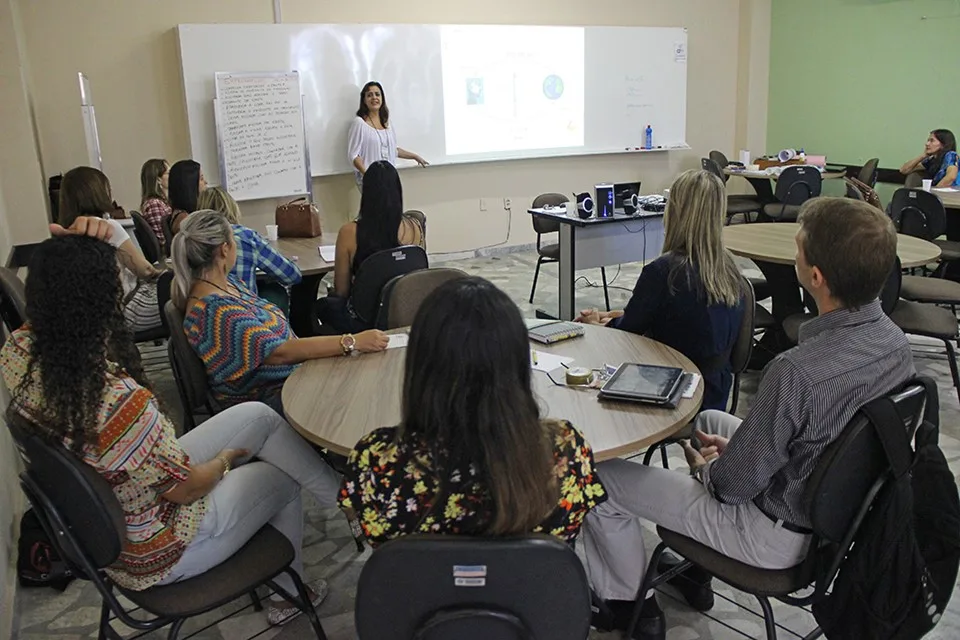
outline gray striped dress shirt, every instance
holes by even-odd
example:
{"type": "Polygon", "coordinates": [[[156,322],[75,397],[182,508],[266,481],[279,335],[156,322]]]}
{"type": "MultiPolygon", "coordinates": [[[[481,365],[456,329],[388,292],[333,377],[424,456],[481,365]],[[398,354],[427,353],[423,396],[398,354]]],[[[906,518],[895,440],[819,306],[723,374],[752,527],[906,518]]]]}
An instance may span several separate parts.
{"type": "Polygon", "coordinates": [[[827,446],[839,435],[859,408],[871,400],[893,390],[915,375],[910,347],[903,333],[882,311],[878,300],[855,310],[840,309],[810,320],[801,327],[798,346],[781,354],[769,364],[763,375],[754,404],[722,454],[704,469],[703,480],[709,492],[724,503],[739,504],[752,500],[765,513],[795,525],[810,528],[810,519],[803,505],[807,481],[827,446]]]}

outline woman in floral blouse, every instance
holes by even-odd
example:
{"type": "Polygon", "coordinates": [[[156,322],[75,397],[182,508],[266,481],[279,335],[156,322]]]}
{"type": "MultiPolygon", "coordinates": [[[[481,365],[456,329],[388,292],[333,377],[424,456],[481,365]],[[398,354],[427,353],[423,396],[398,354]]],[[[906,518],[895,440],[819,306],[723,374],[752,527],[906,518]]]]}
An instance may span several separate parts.
{"type": "Polygon", "coordinates": [[[505,294],[482,278],[465,278],[442,285],[424,301],[414,321],[405,366],[402,422],[397,426],[377,429],[359,441],[349,456],[340,496],[341,508],[356,511],[365,536],[374,545],[404,534],[423,533],[499,536],[532,532],[548,533],[567,541],[574,540],[588,511],[607,498],[595,471],[591,449],[577,429],[565,421],[541,418],[531,387],[528,334],[519,310],[505,294]]]}

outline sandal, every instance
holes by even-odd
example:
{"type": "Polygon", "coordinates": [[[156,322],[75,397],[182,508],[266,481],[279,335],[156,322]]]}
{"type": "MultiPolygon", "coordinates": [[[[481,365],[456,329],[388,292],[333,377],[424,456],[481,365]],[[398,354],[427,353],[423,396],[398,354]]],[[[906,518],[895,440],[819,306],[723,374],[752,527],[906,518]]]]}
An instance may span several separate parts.
{"type": "MultiPolygon", "coordinates": [[[[267,611],[267,615],[268,621],[271,626],[281,626],[292,620],[303,613],[301,609],[284,600],[279,602],[270,601],[267,611]]],[[[311,600],[310,605],[315,608],[321,604],[330,591],[327,582],[321,579],[308,586],[316,593],[311,600]]]]}

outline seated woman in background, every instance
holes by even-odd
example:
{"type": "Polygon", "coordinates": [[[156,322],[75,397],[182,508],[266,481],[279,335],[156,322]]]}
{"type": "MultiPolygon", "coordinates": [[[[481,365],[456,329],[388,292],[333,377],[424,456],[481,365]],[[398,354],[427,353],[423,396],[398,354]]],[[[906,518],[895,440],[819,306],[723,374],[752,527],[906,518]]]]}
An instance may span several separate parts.
{"type": "Polygon", "coordinates": [[[231,273],[236,260],[237,245],[230,225],[221,213],[214,211],[198,211],[187,218],[173,242],[172,253],[175,275],[172,298],[185,317],[183,329],[193,348],[205,365],[211,390],[219,402],[230,405],[249,400],[258,400],[266,403],[282,414],[280,392],[284,382],[298,364],[311,359],[385,350],[388,341],[384,332],[373,330],[351,335],[298,338],[293,334],[283,313],[273,304],[255,295],[231,273]]]}
{"type": "Polygon", "coordinates": [[[236,263],[231,273],[253,293],[258,295],[257,276],[258,270],[282,285],[291,286],[300,282],[302,278],[299,268],[280,253],[256,231],[241,225],[241,214],[238,204],[227,191],[220,187],[209,187],[201,193],[197,205],[199,210],[213,210],[222,213],[231,225],[237,248],[237,256],[236,263]]]}
{"type": "Polygon", "coordinates": [[[625,310],[607,312],[583,311],[577,321],[593,324],[603,324],[646,336],[674,348],[694,362],[703,374],[704,384],[703,409],[726,410],[732,379],[729,358],[744,312],[742,279],[732,255],[724,248],[721,235],[726,213],[726,194],[722,181],[708,172],[697,170],[685,172],[673,183],[664,219],[665,233],[662,255],[643,269],[625,310]]]}
{"type": "Polygon", "coordinates": [[[468,278],[448,282],[430,294],[420,307],[412,326],[405,366],[401,424],[377,429],[360,440],[349,455],[340,495],[341,508],[355,511],[366,538],[375,545],[402,535],[418,533],[494,536],[541,532],[573,542],[588,511],[606,499],[603,486],[594,471],[593,450],[571,423],[542,417],[531,387],[530,348],[525,324],[517,307],[507,295],[482,278],[468,278]]]}
{"type": "Polygon", "coordinates": [[[199,194],[207,188],[206,180],[202,171],[200,164],[193,160],[182,160],[177,162],[170,168],[168,182],[168,195],[170,204],[173,210],[170,224],[174,235],[179,232],[179,228],[186,216],[197,210],[199,194]]]}
{"type": "MultiPolygon", "coordinates": [[[[117,249],[116,254],[121,266],[121,279],[123,290],[121,301],[124,316],[132,332],[146,331],[161,326],[160,311],[158,302],[156,280],[162,271],[150,264],[131,240],[125,229],[115,220],[106,220],[113,230],[109,242],[117,249]]],[[[64,227],[70,227],[79,216],[91,216],[102,218],[114,208],[110,184],[106,176],[97,169],[89,167],[77,167],[67,172],[62,179],[59,196],[59,224],[64,227]]]]}
{"type": "Polygon", "coordinates": [[[403,214],[402,186],[396,168],[387,161],[377,161],[369,166],[364,175],[359,216],[356,221],[343,224],[338,233],[335,252],[334,295],[318,300],[317,311],[320,322],[338,331],[358,330],[362,328],[349,305],[349,298],[354,278],[364,260],[377,252],[405,245],[424,246],[424,232],[418,221],[403,214]]]}
{"type": "MultiPolygon", "coordinates": [[[[45,240],[33,256],[26,281],[27,325],[14,332],[0,353],[0,373],[12,394],[10,409],[24,417],[44,438],[58,442],[100,473],[113,489],[126,518],[126,540],[118,561],[105,570],[118,585],[137,591],[203,574],[237,552],[263,525],[270,523],[289,539],[297,553],[292,568],[301,575],[302,510],[300,489],[310,492],[320,505],[335,505],[339,478],[282,418],[263,404],[249,403],[221,412],[178,439],[171,421],[162,412],[142,368],[139,356],[121,312],[116,251],[105,241],[73,235],[45,240]]],[[[298,610],[277,596],[270,603],[268,619],[276,625],[291,619],[298,610]]],[[[78,224],[95,236],[103,237],[105,221],[81,218],[78,224]]],[[[327,594],[327,585],[321,580],[308,592],[314,606],[327,594]]],[[[276,582],[291,594],[298,594],[291,577],[281,574],[276,582]]]]}
{"type": "Polygon", "coordinates": [[[165,245],[165,236],[163,230],[163,221],[172,214],[172,209],[167,198],[167,192],[169,173],[169,166],[165,159],[150,159],[143,164],[140,175],[141,183],[141,195],[140,214],[150,226],[157,238],[162,249],[165,245]]]}
{"type": "Polygon", "coordinates": [[[923,154],[905,163],[900,170],[901,174],[906,175],[916,172],[922,172],[924,178],[932,180],[934,187],[947,187],[960,186],[960,159],[957,152],[956,139],[952,131],[945,129],[937,129],[929,133],[925,146],[923,154]]]}

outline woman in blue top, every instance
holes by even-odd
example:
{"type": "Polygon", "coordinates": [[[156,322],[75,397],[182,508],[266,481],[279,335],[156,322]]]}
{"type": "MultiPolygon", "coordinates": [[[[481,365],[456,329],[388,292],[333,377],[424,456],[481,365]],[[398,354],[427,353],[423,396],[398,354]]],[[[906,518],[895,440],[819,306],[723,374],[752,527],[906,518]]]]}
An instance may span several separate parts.
{"type": "Polygon", "coordinates": [[[933,180],[933,187],[955,187],[960,186],[960,158],[958,158],[955,135],[948,129],[937,129],[931,131],[925,144],[924,153],[904,164],[900,170],[901,174],[907,175],[917,171],[922,171],[925,178],[933,180]]]}
{"type": "Polygon", "coordinates": [[[676,349],[695,363],[702,373],[705,385],[702,408],[726,410],[732,379],[729,358],[744,313],[742,279],[732,255],[723,247],[721,232],[726,215],[726,193],[722,181],[706,171],[686,171],[672,185],[664,220],[665,236],[662,256],[643,268],[626,310],[606,312],[583,311],[578,321],[593,324],[602,324],[644,335],[676,349]]]}

